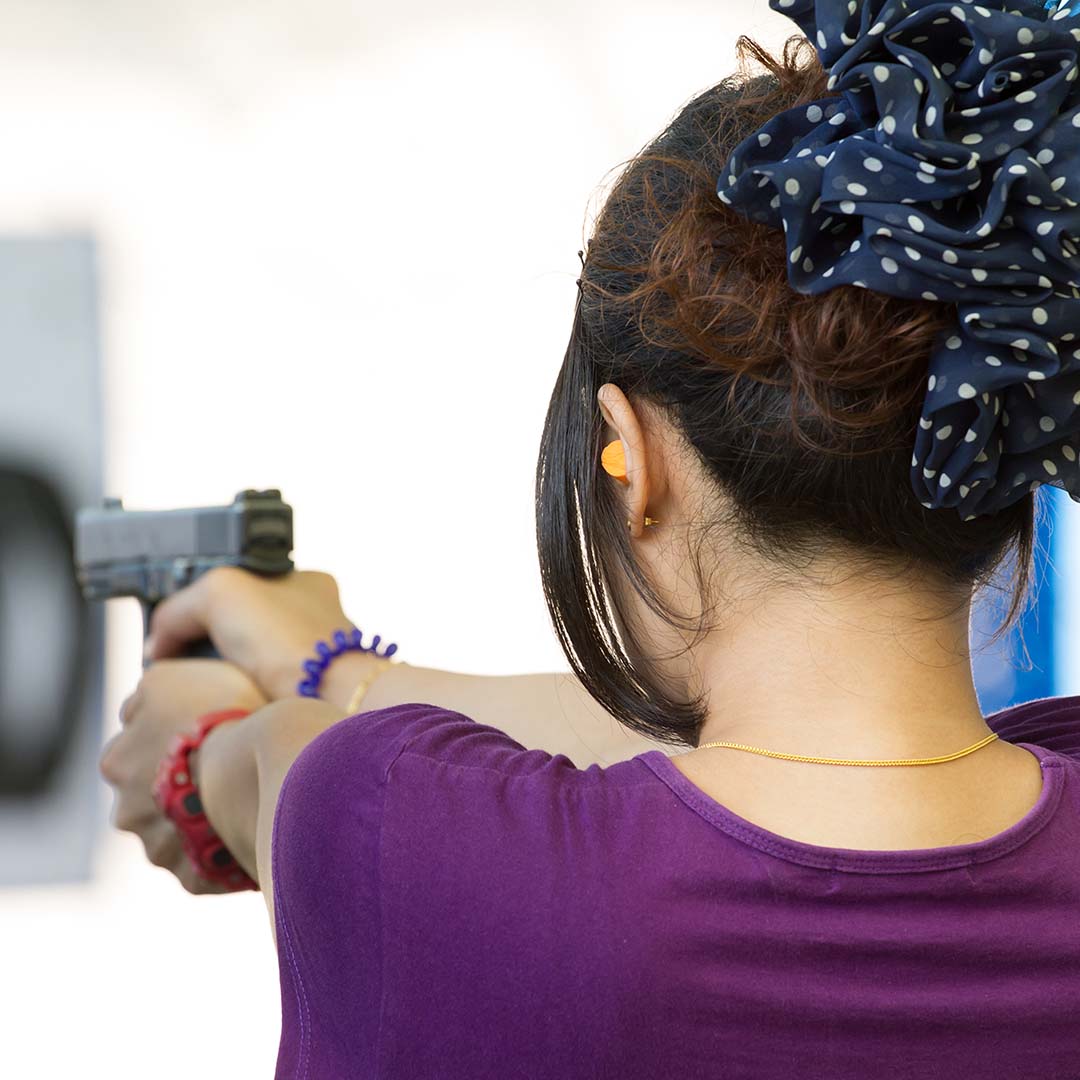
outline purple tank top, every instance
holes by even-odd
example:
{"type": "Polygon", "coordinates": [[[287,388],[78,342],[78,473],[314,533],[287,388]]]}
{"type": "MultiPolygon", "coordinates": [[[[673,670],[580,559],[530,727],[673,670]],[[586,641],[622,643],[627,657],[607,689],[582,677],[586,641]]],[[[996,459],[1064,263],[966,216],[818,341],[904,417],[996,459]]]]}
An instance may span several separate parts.
{"type": "Polygon", "coordinates": [[[692,785],[658,749],[608,767],[577,768],[567,756],[527,749],[497,729],[433,704],[412,703],[360,713],[321,733],[297,758],[284,781],[273,825],[272,855],[282,1007],[276,1080],[685,1080],[910,1080],[1080,1077],[1080,701],[1080,696],[1037,700],[986,718],[1003,739],[1024,746],[1040,758],[1044,785],[1036,806],[1012,828],[977,843],[913,851],[832,849],[783,838],[739,817],[692,785]]]}

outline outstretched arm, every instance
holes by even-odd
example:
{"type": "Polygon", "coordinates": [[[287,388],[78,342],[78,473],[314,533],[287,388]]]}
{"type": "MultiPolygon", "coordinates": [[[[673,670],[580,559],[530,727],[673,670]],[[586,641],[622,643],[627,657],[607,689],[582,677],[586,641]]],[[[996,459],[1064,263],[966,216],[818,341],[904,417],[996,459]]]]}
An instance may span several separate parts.
{"type": "MultiPolygon", "coordinates": [[[[377,674],[364,696],[361,707],[364,711],[410,702],[430,703],[463,713],[478,722],[498,728],[529,749],[565,754],[581,769],[595,763],[609,765],[655,748],[672,752],[678,748],[651,740],[626,728],[593,699],[573,674],[560,672],[501,676],[474,675],[395,662],[377,674]]],[[[349,691],[370,671],[371,659],[362,654],[345,655],[334,662],[336,683],[343,688],[337,704],[345,706],[349,691]]]]}
{"type": "MultiPolygon", "coordinates": [[[[264,579],[239,569],[222,566],[202,576],[192,585],[162,602],[155,610],[151,627],[151,655],[156,659],[177,653],[191,640],[209,635],[221,654],[250,674],[268,698],[279,700],[294,695],[303,660],[312,653],[315,641],[330,638],[334,630],[351,625],[341,606],[336,581],[326,573],[296,572],[277,579],[264,579]]],[[[579,767],[613,763],[652,749],[679,749],[644,738],[626,729],[591,698],[578,679],[568,672],[501,676],[476,675],[415,666],[397,660],[376,676],[362,701],[362,710],[412,702],[429,703],[459,711],[479,722],[501,729],[527,748],[565,754],[579,767]]],[[[335,659],[325,672],[319,695],[344,711],[358,682],[369,674],[378,660],[369,653],[350,653],[335,659]]]]}

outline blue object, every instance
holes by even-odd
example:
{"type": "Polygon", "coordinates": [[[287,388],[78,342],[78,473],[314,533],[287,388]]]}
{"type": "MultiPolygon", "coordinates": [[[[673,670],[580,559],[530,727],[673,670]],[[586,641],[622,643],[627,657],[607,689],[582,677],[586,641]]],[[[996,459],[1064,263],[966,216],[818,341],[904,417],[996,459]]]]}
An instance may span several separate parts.
{"type": "MultiPolygon", "coordinates": [[[[317,698],[323,675],[332,660],[348,651],[372,652],[378,655],[377,648],[381,640],[380,634],[374,635],[369,646],[363,646],[362,633],[359,629],[352,628],[348,631],[338,629],[332,636],[333,646],[320,639],[315,646],[316,659],[306,659],[301,666],[306,676],[297,685],[297,695],[317,698]]],[[[387,647],[382,656],[390,658],[397,650],[398,646],[395,642],[387,647]]]]}
{"type": "Polygon", "coordinates": [[[844,283],[895,296],[957,304],[958,324],[934,344],[911,466],[911,487],[926,508],[954,508],[965,520],[998,511],[1041,485],[1056,486],[1080,501],[1080,193],[1080,26],[1066,24],[1064,8],[1049,16],[1035,0],[993,0],[973,5],[916,0],[770,0],[770,7],[792,18],[819,52],[833,96],[781,111],[735,148],[717,185],[718,198],[741,214],[786,232],[788,281],[797,292],[817,295],[844,283]]]}
{"type": "Polygon", "coordinates": [[[1061,613],[1065,600],[1065,585],[1080,567],[1069,567],[1065,539],[1064,517],[1070,510],[1065,496],[1045,487],[1037,495],[1037,526],[1033,594],[1030,605],[1012,632],[994,650],[978,648],[998,626],[1004,613],[1004,601],[989,594],[979,599],[972,612],[972,670],[981,709],[985,715],[1023,702],[1068,693],[1060,666],[1059,637],[1062,631],[1061,613]]]}

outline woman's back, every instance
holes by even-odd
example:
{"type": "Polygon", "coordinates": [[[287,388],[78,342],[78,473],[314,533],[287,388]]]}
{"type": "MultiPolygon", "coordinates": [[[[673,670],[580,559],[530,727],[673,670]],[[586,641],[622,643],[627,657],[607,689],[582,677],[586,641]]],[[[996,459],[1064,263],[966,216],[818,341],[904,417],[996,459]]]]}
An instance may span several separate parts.
{"type": "Polygon", "coordinates": [[[976,843],[921,851],[862,851],[824,848],[784,838],[741,818],[703,793],[658,750],[609,767],[579,770],[564,756],[526,749],[497,730],[433,705],[415,703],[372,711],[343,721],[320,736],[298,757],[283,786],[274,828],[273,866],[284,1005],[278,1077],[620,1077],[891,1077],[1075,1077],[1080,1066],[1080,697],[1039,700],[986,718],[1003,739],[1026,746],[1042,762],[1043,790],[1027,815],[1004,832],[976,843]]]}

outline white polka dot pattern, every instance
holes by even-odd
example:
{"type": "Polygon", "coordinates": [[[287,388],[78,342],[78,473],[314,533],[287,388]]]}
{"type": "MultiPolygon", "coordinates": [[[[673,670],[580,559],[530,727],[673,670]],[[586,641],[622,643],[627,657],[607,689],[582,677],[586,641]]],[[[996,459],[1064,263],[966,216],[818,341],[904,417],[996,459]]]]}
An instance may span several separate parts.
{"type": "Polygon", "coordinates": [[[929,376],[911,464],[912,489],[924,507],[954,509],[964,518],[995,513],[1045,482],[1080,497],[1080,0],[1043,7],[1043,0],[770,0],[770,7],[792,19],[818,50],[834,96],[783,111],[735,148],[716,186],[719,199],[733,210],[786,232],[789,283],[800,293],[822,293],[842,284],[956,307],[957,325],[941,337],[929,358],[929,376]]]}

